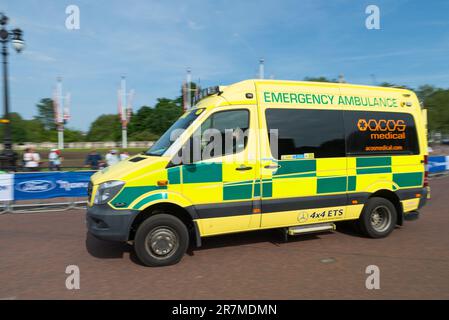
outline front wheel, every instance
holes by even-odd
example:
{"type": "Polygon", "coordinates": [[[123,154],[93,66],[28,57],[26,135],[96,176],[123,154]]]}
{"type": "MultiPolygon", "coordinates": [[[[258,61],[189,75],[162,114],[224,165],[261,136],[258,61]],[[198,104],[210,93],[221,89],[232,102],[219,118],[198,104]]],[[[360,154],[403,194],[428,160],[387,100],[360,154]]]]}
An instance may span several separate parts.
{"type": "Polygon", "coordinates": [[[187,228],[183,222],[176,217],[168,214],[157,214],[148,218],[138,227],[134,241],[134,249],[137,256],[141,262],[147,266],[165,266],[175,264],[181,260],[187,249],[189,244],[189,234],[187,228]]]}
{"type": "Polygon", "coordinates": [[[363,234],[371,238],[382,238],[388,236],[392,232],[396,225],[397,219],[397,211],[393,204],[388,199],[377,197],[373,197],[368,200],[358,221],[358,225],[363,234]]]}

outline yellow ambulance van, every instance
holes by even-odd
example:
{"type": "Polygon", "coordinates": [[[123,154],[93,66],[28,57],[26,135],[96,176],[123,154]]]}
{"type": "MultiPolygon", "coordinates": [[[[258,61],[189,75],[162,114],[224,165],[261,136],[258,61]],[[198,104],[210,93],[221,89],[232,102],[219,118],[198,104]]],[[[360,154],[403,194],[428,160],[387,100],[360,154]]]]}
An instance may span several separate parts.
{"type": "Polygon", "coordinates": [[[426,129],[419,100],[412,91],[402,89],[345,84],[267,80],[246,80],[232,85],[209,88],[202,90],[197,103],[172,125],[149,150],[96,173],[92,176],[88,192],[87,226],[90,233],[101,239],[133,243],[136,254],[143,264],[150,266],[162,266],[176,263],[182,258],[190,244],[201,246],[202,238],[222,234],[274,228],[281,230],[286,236],[314,232],[334,230],[336,222],[353,220],[364,235],[373,238],[385,237],[406,220],[416,219],[429,194],[426,168],[427,160],[426,129]]]}

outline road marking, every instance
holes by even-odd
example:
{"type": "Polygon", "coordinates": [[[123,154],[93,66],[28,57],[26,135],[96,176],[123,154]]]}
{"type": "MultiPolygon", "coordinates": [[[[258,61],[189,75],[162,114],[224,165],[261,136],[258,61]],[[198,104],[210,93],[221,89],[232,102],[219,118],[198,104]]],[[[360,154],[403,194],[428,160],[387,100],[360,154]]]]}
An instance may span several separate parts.
{"type": "Polygon", "coordinates": [[[319,262],[327,264],[336,262],[336,259],[332,258],[324,258],[319,260],[321,261],[319,262]]]}

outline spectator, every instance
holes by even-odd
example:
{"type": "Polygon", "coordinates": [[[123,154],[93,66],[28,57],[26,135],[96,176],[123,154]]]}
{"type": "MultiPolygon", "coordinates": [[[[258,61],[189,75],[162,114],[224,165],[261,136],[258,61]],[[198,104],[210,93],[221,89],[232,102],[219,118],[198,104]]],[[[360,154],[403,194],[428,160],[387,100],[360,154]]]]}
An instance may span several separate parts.
{"type": "Polygon", "coordinates": [[[49,167],[50,171],[60,171],[61,163],[63,159],[62,159],[60,150],[56,149],[51,149],[51,150],[48,157],[49,161],[49,167]]]}
{"type": "Polygon", "coordinates": [[[32,148],[27,148],[23,156],[23,163],[26,171],[38,171],[40,162],[40,157],[38,153],[32,148]]]}
{"type": "Polygon", "coordinates": [[[119,157],[117,153],[117,150],[112,149],[105,157],[106,162],[107,166],[111,166],[119,162],[120,161],[119,157]]]}
{"type": "Polygon", "coordinates": [[[98,170],[99,168],[100,160],[101,162],[102,158],[100,154],[98,154],[96,150],[92,150],[87,156],[85,162],[85,166],[87,166],[91,168],[93,170],[98,170]]]}
{"type": "Polygon", "coordinates": [[[130,157],[128,152],[126,151],[122,151],[122,153],[120,155],[120,161],[128,159],[130,157]]]}

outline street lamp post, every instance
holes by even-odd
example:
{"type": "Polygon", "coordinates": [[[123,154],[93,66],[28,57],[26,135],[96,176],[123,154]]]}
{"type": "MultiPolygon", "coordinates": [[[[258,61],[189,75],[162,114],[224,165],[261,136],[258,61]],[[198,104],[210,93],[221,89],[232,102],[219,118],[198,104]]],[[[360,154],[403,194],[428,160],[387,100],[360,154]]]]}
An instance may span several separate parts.
{"type": "Polygon", "coordinates": [[[4,116],[1,122],[4,124],[4,148],[0,156],[0,161],[2,170],[15,171],[16,167],[17,154],[13,151],[12,147],[11,126],[10,122],[9,105],[8,78],[7,61],[8,53],[7,46],[8,42],[12,43],[15,50],[19,53],[24,49],[24,42],[22,38],[22,31],[19,29],[14,29],[9,32],[6,28],[9,18],[2,13],[0,13],[0,41],[2,45],[3,67],[3,78],[4,100],[4,116]]]}

